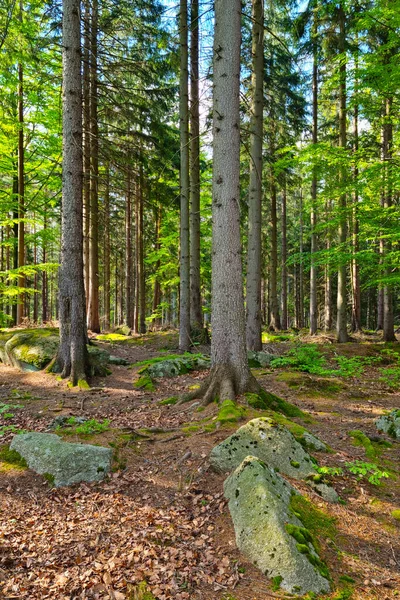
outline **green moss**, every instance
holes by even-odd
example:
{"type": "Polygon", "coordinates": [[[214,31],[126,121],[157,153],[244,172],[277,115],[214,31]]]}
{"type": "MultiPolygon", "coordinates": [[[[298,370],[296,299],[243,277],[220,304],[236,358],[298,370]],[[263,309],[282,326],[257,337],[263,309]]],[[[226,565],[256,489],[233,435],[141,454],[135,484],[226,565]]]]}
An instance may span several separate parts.
{"type": "Polygon", "coordinates": [[[128,600],[156,600],[155,596],[151,592],[148,588],[146,582],[142,581],[132,590],[129,593],[128,600]]]}
{"type": "Polygon", "coordinates": [[[289,388],[297,389],[302,388],[303,393],[317,395],[325,394],[330,395],[338,393],[343,387],[340,381],[324,378],[312,377],[308,374],[304,374],[297,372],[285,371],[276,375],[276,380],[287,384],[289,388]]]}
{"type": "Polygon", "coordinates": [[[166,360],[172,360],[181,358],[186,355],[190,357],[194,356],[193,355],[189,353],[184,353],[186,354],[163,354],[162,356],[154,357],[153,358],[142,361],[137,362],[132,365],[135,366],[145,366],[145,367],[162,362],[166,360]]]}
{"type": "Polygon", "coordinates": [[[217,423],[213,422],[206,425],[205,424],[204,431],[207,432],[211,432],[216,430],[216,424],[217,423]]]}
{"type": "Polygon", "coordinates": [[[111,333],[107,334],[100,334],[96,336],[96,339],[100,341],[115,343],[122,342],[122,343],[128,341],[126,336],[122,334],[116,333],[111,333]]]}
{"type": "Polygon", "coordinates": [[[273,577],[271,581],[272,581],[272,587],[273,591],[277,591],[280,589],[280,585],[283,580],[282,576],[275,576],[277,577],[273,577]]]}
{"type": "Polygon", "coordinates": [[[400,510],[398,509],[397,509],[393,511],[392,510],[391,515],[395,520],[400,521],[400,510]]]}
{"type": "Polygon", "coordinates": [[[290,463],[293,468],[298,468],[296,469],[300,468],[300,463],[296,461],[291,460],[290,463]]]}
{"type": "Polygon", "coordinates": [[[49,473],[44,473],[43,476],[44,478],[48,483],[51,487],[54,487],[54,483],[55,479],[54,475],[53,475],[49,473]]]}
{"type": "Polygon", "coordinates": [[[198,425],[190,425],[188,426],[182,427],[182,431],[185,433],[197,432],[202,428],[198,425]]]}
{"type": "Polygon", "coordinates": [[[362,431],[358,430],[349,431],[349,435],[352,439],[353,446],[364,447],[366,457],[370,459],[374,459],[380,456],[384,450],[391,447],[392,445],[384,440],[379,440],[379,442],[374,442],[366,435],[362,431]]]}
{"type": "Polygon", "coordinates": [[[264,390],[261,390],[259,394],[253,394],[247,393],[245,395],[250,406],[260,409],[266,410],[270,409],[278,412],[290,417],[298,417],[302,418],[306,417],[304,412],[294,405],[289,403],[275,395],[264,390]]]}
{"type": "Polygon", "coordinates": [[[81,389],[86,390],[90,389],[90,385],[88,383],[85,379],[81,379],[79,380],[78,381],[78,387],[81,389]]]}
{"type": "Polygon", "coordinates": [[[137,379],[133,384],[133,387],[137,389],[143,389],[147,391],[153,391],[155,390],[155,386],[150,376],[148,375],[143,375],[137,379]]]}
{"type": "Polygon", "coordinates": [[[300,519],[304,526],[316,542],[317,549],[319,548],[318,539],[328,539],[335,541],[337,534],[336,526],[335,525],[336,519],[331,517],[321,510],[316,508],[312,503],[302,496],[298,494],[293,494],[291,498],[290,506],[292,510],[300,519]]]}
{"type": "Polygon", "coordinates": [[[0,462],[5,464],[10,465],[19,470],[25,470],[28,466],[26,461],[18,452],[14,450],[10,450],[9,446],[4,446],[0,448],[0,462]]]}
{"type": "Polygon", "coordinates": [[[205,410],[205,406],[199,406],[198,408],[197,406],[196,412],[204,412],[205,410]]]}
{"type": "Polygon", "coordinates": [[[236,403],[231,400],[225,400],[222,404],[219,410],[218,415],[216,420],[222,424],[229,422],[237,422],[241,420],[245,412],[243,408],[239,407],[236,403]]]}
{"type": "Polygon", "coordinates": [[[351,577],[347,575],[343,575],[339,577],[339,581],[341,582],[348,583],[355,583],[355,580],[351,577]]]}
{"type": "Polygon", "coordinates": [[[177,396],[173,396],[162,400],[157,403],[162,406],[165,405],[174,405],[178,402],[178,398],[177,396]]]}

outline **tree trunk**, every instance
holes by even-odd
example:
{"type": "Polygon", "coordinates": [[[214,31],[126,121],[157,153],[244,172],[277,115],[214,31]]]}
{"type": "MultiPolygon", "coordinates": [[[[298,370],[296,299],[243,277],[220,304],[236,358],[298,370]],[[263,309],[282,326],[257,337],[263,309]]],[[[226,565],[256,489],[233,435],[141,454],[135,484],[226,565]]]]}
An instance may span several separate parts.
{"type": "Polygon", "coordinates": [[[110,165],[108,161],[106,162],[105,169],[104,207],[104,328],[107,332],[110,328],[110,281],[111,277],[110,260],[110,165]]]}
{"type": "MultiPolygon", "coordinates": [[[[132,243],[132,173],[130,163],[127,167],[127,169],[125,216],[125,286],[126,308],[126,325],[137,333],[137,327],[135,327],[134,306],[137,307],[137,299],[134,303],[133,294],[133,266],[132,243]]],[[[135,207],[138,201],[136,193],[135,202],[135,207]]],[[[128,164],[130,159],[130,154],[128,151],[128,164]]]]}
{"type": "MultiPolygon", "coordinates": [[[[161,301],[161,289],[160,282],[157,275],[161,265],[160,259],[158,259],[155,267],[156,273],[154,284],[153,299],[152,306],[152,310],[153,314],[157,313],[159,309],[158,308],[161,301]]],[[[156,226],[155,233],[155,251],[159,252],[161,246],[160,241],[161,220],[162,210],[161,205],[157,203],[155,210],[155,222],[156,226]]],[[[157,329],[162,323],[162,319],[157,317],[154,321],[154,327],[157,329]]]]}
{"type": "MultiPolygon", "coordinates": [[[[48,319],[48,277],[45,269],[42,273],[42,323],[46,323],[48,319]]],[[[42,262],[46,264],[47,258],[47,251],[45,237],[43,243],[42,258],[42,262]]],[[[47,227],[47,212],[45,207],[43,219],[43,230],[46,231],[47,227]]]]}
{"type": "Polygon", "coordinates": [[[329,222],[331,211],[331,202],[329,199],[325,204],[325,214],[328,222],[326,228],[326,247],[328,258],[324,271],[325,286],[324,307],[324,331],[326,332],[331,331],[333,319],[332,314],[332,283],[329,260],[329,255],[331,247],[331,230],[329,222]]]}
{"type": "Polygon", "coordinates": [[[288,293],[287,260],[287,201],[286,176],[282,193],[282,204],[281,211],[282,225],[281,223],[282,231],[282,245],[281,268],[282,269],[281,276],[282,290],[281,294],[282,316],[281,326],[285,331],[288,327],[288,293]]]}
{"type": "MultiPolygon", "coordinates": [[[[351,266],[352,290],[352,310],[351,331],[356,332],[361,331],[361,300],[360,275],[357,254],[359,250],[359,231],[358,208],[359,197],[357,189],[359,172],[357,164],[358,158],[359,142],[358,129],[359,109],[357,99],[354,108],[354,151],[355,157],[354,178],[355,186],[352,221],[352,250],[353,254],[351,266]]],[[[355,78],[356,94],[358,86],[358,56],[355,63],[356,74],[355,78]]]]}
{"type": "Polygon", "coordinates": [[[57,366],[64,378],[70,376],[74,385],[87,376],[88,355],[86,345],[87,339],[83,269],[82,195],[82,104],[80,6],[79,0],[63,0],[63,7],[63,164],[61,239],[61,260],[59,285],[60,327],[60,345],[56,361],[57,366]]]}
{"type": "Polygon", "coordinates": [[[89,67],[90,59],[90,15],[89,0],[84,0],[83,39],[83,136],[83,164],[84,168],[83,183],[83,224],[84,230],[84,274],[86,298],[86,308],[88,307],[89,295],[90,265],[90,172],[91,162],[90,125],[90,71],[89,67]]]}
{"type": "Polygon", "coordinates": [[[298,302],[298,328],[301,329],[304,327],[304,287],[303,264],[303,247],[304,243],[303,238],[303,191],[300,187],[299,206],[299,219],[300,223],[299,232],[299,251],[300,259],[299,257],[298,278],[298,295],[299,293],[298,302]]]}
{"type": "MultiPolygon", "coordinates": [[[[310,279],[310,335],[316,335],[318,326],[317,301],[317,268],[315,260],[315,256],[318,250],[316,229],[317,223],[317,176],[316,169],[314,166],[313,171],[311,190],[311,256],[310,279]]],[[[312,33],[313,55],[312,109],[313,115],[312,138],[313,144],[317,144],[318,140],[318,49],[317,44],[318,26],[316,14],[316,8],[314,8],[313,17],[312,33]]]]}
{"type": "Polygon", "coordinates": [[[98,0],[93,0],[92,10],[91,31],[91,49],[90,72],[90,125],[91,147],[90,208],[90,262],[89,285],[88,322],[88,328],[95,333],[100,333],[99,306],[99,252],[98,235],[99,223],[98,214],[99,210],[98,203],[98,148],[99,144],[98,135],[98,114],[97,47],[98,23],[98,0]]]}
{"type": "Polygon", "coordinates": [[[190,56],[191,61],[190,78],[191,83],[190,88],[190,176],[190,324],[192,337],[199,337],[203,329],[203,320],[201,294],[200,261],[200,127],[199,104],[199,0],[191,0],[191,33],[190,56]]]}
{"type": "MultiPolygon", "coordinates": [[[[392,196],[391,181],[393,133],[392,114],[392,98],[387,98],[385,104],[383,147],[385,183],[384,190],[384,208],[388,211],[392,205],[392,196]]],[[[390,283],[385,283],[383,290],[383,338],[385,342],[396,341],[396,337],[394,333],[393,296],[392,288],[390,283]]],[[[384,262],[389,252],[391,252],[391,243],[389,238],[384,241],[384,262]]],[[[385,279],[388,279],[392,273],[389,265],[385,265],[384,270],[385,279]]],[[[391,219],[388,214],[385,219],[391,219]]]]}
{"type": "MultiPolygon", "coordinates": [[[[347,114],[346,103],[347,98],[346,89],[346,61],[345,50],[346,28],[345,12],[342,3],[339,7],[338,19],[339,21],[339,44],[338,48],[340,56],[339,77],[339,145],[343,152],[343,159],[346,149],[347,138],[346,125],[347,114]]],[[[343,257],[339,257],[337,303],[337,342],[342,343],[348,341],[347,324],[347,299],[346,278],[347,266],[343,257]]],[[[341,191],[339,203],[339,220],[338,233],[340,252],[345,254],[347,237],[346,193],[341,191]]],[[[339,181],[342,188],[345,184],[346,180],[346,172],[345,167],[341,166],[339,172],[339,181]]]]}
{"type": "Polygon", "coordinates": [[[188,84],[188,36],[187,13],[187,0],[180,0],[179,26],[180,34],[180,83],[179,106],[180,132],[180,249],[180,300],[179,323],[179,348],[183,351],[189,350],[191,344],[190,339],[190,268],[189,211],[189,190],[190,186],[189,177],[189,107],[188,84]]]}
{"type": "Polygon", "coordinates": [[[138,198],[139,204],[137,230],[138,248],[138,266],[137,275],[138,297],[138,311],[139,315],[138,320],[138,332],[143,335],[146,331],[145,315],[146,307],[145,283],[144,260],[144,220],[143,222],[144,202],[143,198],[144,192],[143,164],[141,161],[140,168],[138,198]]]}
{"type": "Polygon", "coordinates": [[[250,166],[249,189],[248,234],[247,267],[246,294],[246,333],[247,349],[255,351],[262,351],[261,324],[261,217],[262,183],[263,108],[264,47],[263,0],[253,0],[252,7],[252,77],[251,82],[252,96],[250,132],[250,166]]]}
{"type": "MultiPolygon", "coordinates": [[[[271,237],[270,248],[270,276],[269,280],[270,286],[269,290],[270,306],[270,329],[274,331],[281,329],[279,310],[277,286],[278,254],[277,225],[277,193],[275,176],[272,165],[270,177],[271,177],[270,190],[271,194],[270,219],[271,217],[270,226],[271,237]]],[[[275,151],[275,144],[274,140],[275,134],[273,120],[275,115],[270,115],[272,124],[270,151],[273,158],[275,151]]]]}
{"type": "Polygon", "coordinates": [[[258,384],[251,374],[248,366],[245,333],[245,317],[243,291],[240,226],[239,187],[240,160],[239,115],[241,15],[241,0],[215,0],[215,11],[213,123],[213,200],[212,204],[213,222],[212,245],[212,331],[211,354],[212,366],[209,378],[195,395],[202,398],[205,405],[217,396],[222,400],[235,398],[236,394],[259,389],[258,384]]]}
{"type": "MultiPolygon", "coordinates": [[[[23,85],[23,68],[21,63],[18,64],[18,122],[19,127],[18,138],[18,268],[24,267],[25,263],[25,226],[24,222],[25,212],[25,183],[24,160],[24,135],[23,124],[24,120],[23,85]]],[[[20,325],[24,317],[24,304],[25,294],[21,293],[18,297],[16,325],[20,325]]],[[[25,276],[21,273],[18,278],[18,288],[24,288],[26,284],[25,276]]],[[[22,22],[22,2],[20,2],[20,19],[22,22]]]]}

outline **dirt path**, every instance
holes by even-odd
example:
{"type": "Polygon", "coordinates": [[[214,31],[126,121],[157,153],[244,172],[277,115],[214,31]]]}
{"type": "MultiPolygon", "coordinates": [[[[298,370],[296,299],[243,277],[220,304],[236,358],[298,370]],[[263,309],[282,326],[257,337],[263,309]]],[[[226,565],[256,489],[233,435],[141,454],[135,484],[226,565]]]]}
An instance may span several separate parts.
{"type": "MultiPolygon", "coordinates": [[[[155,393],[135,390],[132,383],[135,369],[114,365],[110,377],[95,379],[93,391],[77,391],[45,373],[23,373],[1,365],[0,370],[0,403],[20,404],[13,417],[1,420],[0,425],[11,425],[19,429],[46,431],[54,417],[61,414],[110,420],[108,431],[89,437],[69,435],[69,440],[113,445],[116,471],[105,482],[64,489],[51,489],[45,480],[30,471],[10,468],[0,470],[0,598],[61,599],[89,598],[110,599],[139,598],[137,585],[146,580],[156,599],[261,600],[277,595],[263,576],[240,556],[235,546],[233,529],[222,493],[223,478],[208,469],[207,457],[212,447],[231,433],[232,429],[205,430],[205,424],[212,423],[218,407],[214,404],[201,413],[192,404],[181,408],[157,404],[161,399],[177,395],[199,381],[206,374],[199,372],[159,381],[155,393]]],[[[329,596],[338,600],[396,599],[400,591],[400,558],[399,523],[391,514],[400,507],[399,470],[400,444],[396,443],[378,459],[391,471],[391,477],[378,487],[347,473],[333,480],[344,504],[329,505],[296,481],[295,486],[309,495],[318,507],[336,519],[336,540],[322,540],[322,550],[336,583],[343,590],[329,596]]],[[[305,426],[333,447],[330,454],[317,454],[320,465],[342,468],[347,461],[366,460],[364,447],[354,447],[348,433],[356,428],[372,436],[377,435],[373,420],[384,410],[400,406],[400,398],[377,384],[377,371],[371,368],[360,378],[345,379],[334,393],[321,392],[318,377],[303,376],[296,387],[290,387],[280,371],[257,370],[257,375],[264,387],[309,412],[313,419],[305,426]]],[[[106,346],[111,353],[132,363],[160,355],[176,345],[176,336],[149,336],[132,344],[106,346]]],[[[2,444],[9,443],[11,432],[0,438],[2,444]]]]}

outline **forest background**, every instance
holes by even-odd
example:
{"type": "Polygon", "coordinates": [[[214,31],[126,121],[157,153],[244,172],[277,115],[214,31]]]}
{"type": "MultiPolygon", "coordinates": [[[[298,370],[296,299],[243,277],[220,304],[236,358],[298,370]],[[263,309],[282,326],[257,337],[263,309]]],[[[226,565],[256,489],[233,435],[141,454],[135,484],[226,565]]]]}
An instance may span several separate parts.
{"type": "MultiPolygon", "coordinates": [[[[289,327],[331,330],[337,318],[345,323],[339,330],[383,329],[386,341],[393,340],[398,301],[398,174],[399,3],[380,1],[352,4],[339,3],[264,3],[264,20],[261,314],[262,324],[278,331],[289,327]],[[341,290],[343,310],[337,316],[337,298],[341,290]]],[[[84,159],[84,260],[89,329],[95,332],[124,324],[134,331],[177,325],[179,316],[180,154],[179,78],[180,72],[179,6],[144,1],[114,3],[93,1],[82,4],[82,44],[84,159]]],[[[38,1],[27,3],[4,0],[0,26],[0,181],[0,317],[2,326],[58,320],[57,275],[60,252],[61,157],[61,4],[38,1]]],[[[200,262],[190,267],[201,298],[201,317],[208,323],[211,287],[211,181],[210,120],[212,72],[212,4],[191,2],[190,10],[199,10],[199,17],[189,14],[191,121],[191,243],[200,247],[200,262]],[[200,75],[193,77],[195,31],[200,37],[200,75]],[[196,133],[193,116],[200,109],[200,137],[196,133]],[[200,211],[193,210],[193,195],[199,193],[200,211]],[[200,89],[200,105],[193,95],[196,79],[200,89]]],[[[243,248],[247,248],[252,115],[251,5],[243,4],[241,107],[241,219],[243,248]]]]}

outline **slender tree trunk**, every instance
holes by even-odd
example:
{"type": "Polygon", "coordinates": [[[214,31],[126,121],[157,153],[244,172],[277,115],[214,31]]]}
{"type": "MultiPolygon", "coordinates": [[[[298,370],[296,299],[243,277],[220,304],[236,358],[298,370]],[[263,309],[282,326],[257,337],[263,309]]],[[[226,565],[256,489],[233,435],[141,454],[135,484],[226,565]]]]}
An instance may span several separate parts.
{"type": "MultiPolygon", "coordinates": [[[[14,241],[13,250],[13,269],[18,269],[18,231],[19,227],[18,223],[19,213],[18,206],[19,208],[19,187],[18,168],[18,164],[14,165],[13,186],[13,221],[14,219],[13,232],[14,241]]],[[[17,323],[17,304],[13,303],[12,306],[12,321],[15,326],[17,323]]]]}
{"type": "Polygon", "coordinates": [[[110,282],[111,278],[110,257],[110,165],[108,160],[105,165],[105,177],[104,200],[104,328],[107,332],[110,328],[110,282]]]}
{"type": "Polygon", "coordinates": [[[140,165],[139,188],[138,198],[139,203],[137,231],[138,247],[138,266],[137,275],[138,297],[138,311],[139,315],[138,322],[138,332],[143,335],[146,331],[145,314],[146,310],[145,301],[146,297],[145,290],[144,254],[144,200],[143,202],[144,187],[143,164],[142,161],[140,165]]]}
{"type": "MultiPolygon", "coordinates": [[[[316,335],[318,326],[317,285],[317,279],[318,273],[315,258],[318,249],[316,228],[317,224],[317,176],[316,169],[314,166],[313,171],[311,190],[311,256],[310,279],[310,335],[316,335]]],[[[313,62],[312,105],[313,117],[312,138],[313,144],[317,144],[318,140],[318,49],[317,44],[318,26],[316,14],[316,8],[314,8],[312,31],[313,57],[313,62]]]]}
{"type": "MultiPolygon", "coordinates": [[[[270,329],[274,331],[281,329],[278,298],[277,283],[278,257],[277,220],[278,222],[277,211],[277,192],[275,175],[272,166],[270,175],[271,179],[270,190],[271,195],[270,220],[270,233],[271,237],[270,246],[270,275],[269,282],[270,286],[269,290],[270,306],[270,329]]],[[[273,157],[275,152],[275,132],[274,115],[271,113],[271,140],[270,147],[271,157],[273,157]]]]}
{"type": "MultiPolygon", "coordinates": [[[[352,235],[352,246],[353,256],[351,265],[352,289],[352,319],[351,328],[352,332],[356,332],[361,331],[361,300],[360,275],[357,255],[359,250],[359,230],[358,207],[359,198],[357,189],[359,173],[357,163],[358,159],[359,141],[358,129],[359,109],[357,101],[354,107],[354,151],[355,157],[354,178],[355,186],[353,210],[352,235]]],[[[358,57],[356,57],[356,63],[355,67],[356,71],[355,82],[357,94],[358,82],[358,57]]]]}
{"type": "Polygon", "coordinates": [[[63,38],[62,42],[63,54],[63,167],[61,239],[61,261],[59,287],[60,345],[56,361],[58,368],[64,377],[70,376],[74,385],[86,378],[88,361],[86,343],[87,339],[83,269],[82,192],[82,96],[81,61],[80,0],[63,0],[63,38]]]}
{"type": "MultiPolygon", "coordinates": [[[[160,259],[158,259],[156,265],[156,275],[154,283],[152,310],[153,314],[158,312],[158,308],[161,301],[161,288],[159,279],[157,275],[161,265],[160,259]]],[[[156,226],[155,235],[155,251],[158,253],[161,247],[160,241],[161,219],[162,209],[160,204],[157,204],[155,211],[155,222],[156,226]]],[[[154,327],[157,328],[162,324],[162,319],[161,321],[159,317],[154,320],[154,327]]]]}
{"type": "Polygon", "coordinates": [[[84,0],[83,41],[83,140],[83,163],[84,167],[83,184],[83,191],[84,247],[84,270],[86,301],[86,308],[88,307],[89,295],[90,265],[90,184],[91,153],[90,132],[90,71],[89,67],[90,63],[90,13],[89,0],[84,0]]]}
{"type": "MultiPolygon", "coordinates": [[[[23,74],[23,68],[21,63],[18,64],[18,122],[19,126],[18,139],[18,227],[18,268],[24,267],[25,263],[25,226],[24,222],[25,212],[25,183],[24,160],[24,134],[23,125],[24,121],[23,74]]],[[[25,294],[21,293],[18,297],[17,312],[17,326],[22,323],[24,315],[24,306],[25,294]]],[[[24,288],[26,284],[25,277],[21,272],[18,278],[18,288],[24,288]]],[[[20,2],[20,19],[22,22],[22,2],[20,2]]]]}
{"type": "MultiPolygon", "coordinates": [[[[340,54],[339,81],[339,145],[344,154],[346,150],[347,138],[346,124],[347,115],[346,100],[347,102],[346,83],[346,60],[345,51],[346,29],[346,19],[342,3],[339,7],[338,21],[339,19],[339,45],[338,49],[340,54]]],[[[348,341],[347,324],[347,299],[346,278],[347,266],[344,259],[340,258],[338,273],[337,312],[337,342],[342,343],[348,341]]],[[[347,217],[346,213],[347,205],[346,193],[343,190],[340,197],[339,206],[340,213],[339,218],[338,235],[341,254],[345,252],[347,239],[347,217]]],[[[346,180],[346,174],[345,167],[341,166],[339,176],[340,185],[344,187],[346,180]]]]}
{"type": "Polygon", "coordinates": [[[203,321],[201,295],[200,260],[200,135],[199,94],[199,0],[191,0],[191,29],[190,60],[191,64],[190,75],[190,134],[190,252],[190,320],[192,336],[198,337],[203,328],[203,321]]]}
{"type": "MultiPolygon", "coordinates": [[[[383,143],[384,165],[384,170],[386,182],[384,193],[384,207],[387,211],[392,205],[392,195],[391,182],[393,133],[392,114],[392,106],[393,102],[392,98],[387,98],[385,102],[385,114],[383,143]]],[[[394,333],[393,296],[392,288],[390,283],[385,283],[383,290],[383,338],[385,342],[392,341],[396,341],[396,337],[394,333]]],[[[391,243],[388,238],[384,243],[384,262],[387,256],[391,251],[391,243]]],[[[385,265],[384,270],[385,278],[388,279],[392,273],[389,265],[385,265]]],[[[391,219],[388,215],[386,219],[391,219]]]]}
{"type": "MultiPolygon", "coordinates": [[[[42,323],[46,323],[48,319],[48,277],[46,271],[42,271],[42,276],[42,323]]],[[[46,264],[47,258],[47,251],[46,242],[44,239],[43,243],[42,256],[42,262],[46,264]]],[[[45,207],[43,219],[43,230],[46,231],[47,227],[47,212],[45,207]]]]}
{"type": "MultiPolygon", "coordinates": [[[[324,302],[324,331],[326,332],[331,331],[333,322],[332,307],[332,282],[329,257],[324,270],[325,289],[324,302]]],[[[331,202],[329,199],[325,204],[325,213],[327,221],[326,232],[326,249],[328,257],[331,249],[331,230],[329,222],[331,211],[331,202]]]]}
{"type": "Polygon", "coordinates": [[[299,257],[299,271],[298,278],[299,300],[299,313],[298,326],[301,330],[304,326],[304,286],[303,263],[303,248],[304,244],[303,235],[304,226],[303,219],[303,190],[301,186],[300,190],[299,201],[299,257]]]}
{"type": "Polygon", "coordinates": [[[191,344],[190,339],[190,251],[189,218],[189,190],[190,186],[189,175],[189,107],[188,84],[188,35],[187,12],[187,0],[180,0],[179,28],[180,32],[180,88],[179,107],[180,129],[180,153],[181,157],[180,176],[180,301],[179,324],[179,349],[185,351],[189,350],[191,344]]]}
{"type": "Polygon", "coordinates": [[[222,400],[234,399],[236,394],[259,390],[259,386],[251,374],[248,366],[245,333],[245,318],[242,273],[239,194],[240,153],[239,122],[240,58],[241,21],[241,0],[215,0],[214,74],[213,119],[213,183],[212,286],[212,339],[211,354],[212,366],[209,378],[195,395],[202,397],[205,405],[217,396],[222,400]]]}
{"type": "Polygon", "coordinates": [[[282,247],[281,270],[281,276],[282,290],[281,294],[282,314],[282,321],[281,325],[285,331],[288,327],[288,285],[287,262],[287,200],[286,177],[285,178],[282,194],[282,209],[281,213],[282,225],[282,247]]]}
{"type": "MultiPolygon", "coordinates": [[[[134,306],[137,307],[137,298],[135,304],[133,298],[133,265],[132,242],[132,175],[130,163],[129,163],[127,169],[125,217],[125,286],[126,308],[126,325],[137,333],[138,329],[135,325],[134,306]]],[[[136,192],[135,203],[135,207],[138,201],[136,192]]],[[[128,162],[130,160],[128,151],[128,162]]]]}
{"type": "Polygon", "coordinates": [[[248,350],[260,351],[262,347],[261,326],[261,217],[262,183],[263,107],[264,48],[263,0],[253,0],[252,7],[252,77],[251,82],[252,96],[250,132],[250,169],[249,192],[248,233],[247,266],[246,295],[246,337],[248,350]]]}
{"type": "Polygon", "coordinates": [[[98,148],[99,144],[98,135],[98,73],[97,57],[98,51],[97,46],[98,24],[98,0],[93,0],[92,9],[91,34],[90,88],[90,124],[91,146],[91,166],[90,189],[90,264],[88,318],[88,328],[95,333],[100,333],[99,306],[99,248],[98,237],[99,223],[98,214],[99,210],[98,203],[98,148]]]}

